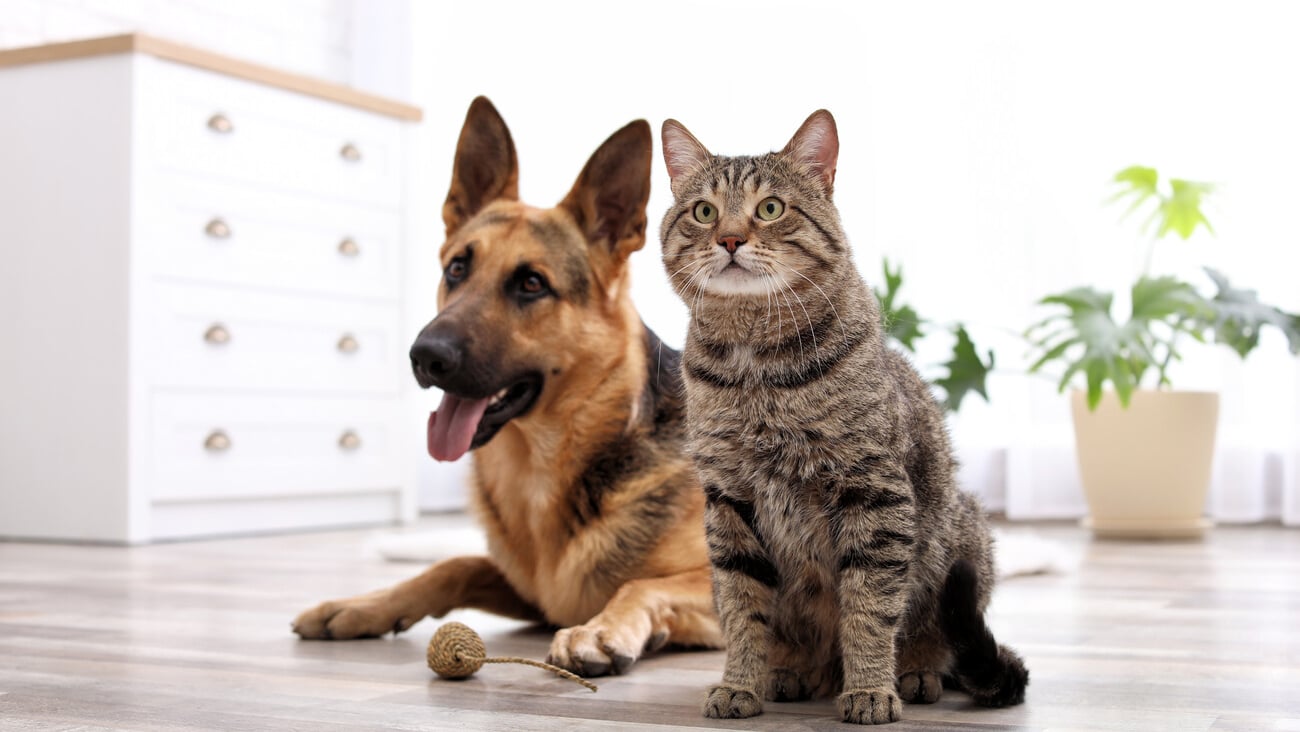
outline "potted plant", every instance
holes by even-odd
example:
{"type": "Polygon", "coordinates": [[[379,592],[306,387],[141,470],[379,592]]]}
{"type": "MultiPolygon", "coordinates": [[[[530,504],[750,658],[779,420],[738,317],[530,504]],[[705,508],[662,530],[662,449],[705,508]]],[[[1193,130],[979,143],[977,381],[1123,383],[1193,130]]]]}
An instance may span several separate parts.
{"type": "Polygon", "coordinates": [[[1152,209],[1144,227],[1154,230],[1148,242],[1144,270],[1131,285],[1129,316],[1121,321],[1112,314],[1113,294],[1087,285],[1041,298],[1040,304],[1054,307],[1055,311],[1025,333],[1038,355],[1029,372],[1038,372],[1051,365],[1063,367],[1057,388],[1062,392],[1078,381],[1085,385],[1070,396],[1080,473],[1090,514],[1083,522],[1099,537],[1198,537],[1211,523],[1202,515],[1210,480],[1218,411],[1218,393],[1173,391],[1168,372],[1172,363],[1182,359],[1181,345],[1189,339],[1226,345],[1244,359],[1259,343],[1261,329],[1274,326],[1286,334],[1291,353],[1300,352],[1300,317],[1259,301],[1255,291],[1236,288],[1221,273],[1205,267],[1210,295],[1172,275],[1154,276],[1149,272],[1155,243],[1173,233],[1185,241],[1201,228],[1214,234],[1201,205],[1215,189],[1208,184],[1170,178],[1165,187],[1154,168],[1134,166],[1115,174],[1119,189],[1113,200],[1129,200],[1129,213],[1146,206],[1152,209]]]}

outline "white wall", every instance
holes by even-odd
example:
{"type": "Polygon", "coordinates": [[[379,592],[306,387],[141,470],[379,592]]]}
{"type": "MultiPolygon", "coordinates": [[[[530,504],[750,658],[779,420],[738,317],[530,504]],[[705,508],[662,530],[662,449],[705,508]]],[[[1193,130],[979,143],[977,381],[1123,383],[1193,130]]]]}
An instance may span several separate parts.
{"type": "Polygon", "coordinates": [[[344,83],[352,79],[350,50],[354,0],[0,0],[0,49],[131,32],[144,32],[255,62],[344,83]]]}
{"type": "MultiPolygon", "coordinates": [[[[1079,514],[1082,506],[1073,467],[1066,401],[1048,380],[1023,377],[1025,348],[1017,333],[1043,314],[1031,304],[1042,294],[1081,283],[1120,288],[1134,276],[1139,239],[1117,209],[1103,207],[1109,176],[1131,163],[1154,165],[1167,175],[1219,182],[1224,190],[1211,214],[1219,236],[1163,244],[1156,266],[1196,276],[1199,263],[1213,264],[1275,303],[1300,312],[1300,249],[1289,212],[1298,200],[1300,48],[1293,37],[1300,11],[1288,3],[1120,2],[942,2],[876,3],[664,0],[656,3],[482,2],[415,5],[413,16],[416,100],[427,109],[429,248],[441,239],[436,207],[444,194],[457,132],[469,100],[478,93],[492,97],[514,132],[521,163],[521,194],[530,203],[546,204],[562,197],[590,151],[608,134],[632,118],[678,118],[717,153],[755,153],[780,147],[813,109],[828,107],[838,119],[842,143],[836,197],[867,281],[878,282],[882,254],[904,264],[905,298],[930,319],[967,321],[977,341],[997,348],[999,369],[991,384],[993,407],[972,402],[953,426],[968,463],[967,480],[992,504],[1023,516],[1079,514]]],[[[1179,386],[1224,388],[1223,447],[1241,449],[1241,465],[1220,456],[1220,488],[1252,475],[1263,494],[1280,492],[1295,445],[1296,367],[1278,339],[1270,338],[1245,367],[1216,352],[1179,374],[1179,386]]],[[[670,291],[657,256],[657,239],[635,258],[635,295],[648,323],[670,343],[681,344],[686,312],[670,291]]],[[[657,165],[650,207],[653,222],[669,204],[667,176],[657,165]]],[[[917,359],[924,369],[941,359],[947,343],[936,337],[917,359]]],[[[426,264],[431,306],[436,263],[426,264]]]]}
{"type": "MultiPolygon", "coordinates": [[[[432,317],[441,227],[438,215],[464,110],[474,95],[489,94],[508,120],[520,149],[523,198],[540,205],[562,198],[591,149],[632,118],[678,118],[719,153],[751,153],[780,147],[809,112],[826,106],[838,117],[842,147],[836,195],[864,274],[876,283],[882,254],[905,265],[905,298],[930,319],[966,321],[980,345],[997,348],[999,368],[991,383],[993,406],[970,401],[954,424],[970,487],[1015,515],[1076,515],[1081,509],[1064,400],[1047,380],[1022,377],[1025,349],[1017,334],[1040,314],[1031,303],[1046,292],[1086,282],[1114,288],[1131,279],[1138,240],[1116,210],[1102,207],[1109,175],[1129,163],[1152,164],[1165,173],[1224,184],[1213,218],[1220,236],[1163,244],[1156,266],[1195,276],[1197,263],[1208,262],[1292,311],[1300,310],[1297,234],[1287,215],[1298,199],[1300,47],[1292,38],[1300,12],[1287,2],[876,3],[664,0],[655,3],[366,0],[0,0],[0,48],[137,30],[402,98],[410,90],[427,115],[415,145],[416,212],[410,230],[422,247],[407,280],[423,294],[411,323],[432,317]]],[[[1177,375],[1180,386],[1224,389],[1224,417],[1213,506],[1222,515],[1241,519],[1276,514],[1286,488],[1289,507],[1300,506],[1300,370],[1274,337],[1245,365],[1215,351],[1177,375]]],[[[635,258],[636,296],[647,321],[670,343],[681,344],[687,314],[668,287],[653,242],[635,258]]],[[[458,502],[464,467],[427,464],[430,506],[458,502]]],[[[669,203],[666,173],[657,165],[650,208],[654,223],[669,203]]],[[[924,372],[942,358],[947,342],[935,336],[917,359],[924,372]]]]}

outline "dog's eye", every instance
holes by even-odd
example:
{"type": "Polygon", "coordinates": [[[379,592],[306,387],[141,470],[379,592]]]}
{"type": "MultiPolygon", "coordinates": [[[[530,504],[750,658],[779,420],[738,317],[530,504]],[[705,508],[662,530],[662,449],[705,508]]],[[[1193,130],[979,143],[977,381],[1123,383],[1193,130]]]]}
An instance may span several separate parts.
{"type": "Polygon", "coordinates": [[[452,260],[447,267],[445,274],[446,279],[450,284],[454,284],[463,280],[468,275],[468,266],[464,259],[459,257],[452,260]]]}
{"type": "Polygon", "coordinates": [[[529,295],[535,295],[543,293],[546,289],[546,283],[538,274],[529,274],[521,282],[520,287],[522,292],[529,295]]]}
{"type": "Polygon", "coordinates": [[[769,197],[760,202],[756,210],[756,214],[759,219],[766,221],[772,221],[780,217],[784,211],[784,203],[775,197],[769,197]]]}
{"type": "Polygon", "coordinates": [[[706,201],[701,201],[695,205],[693,212],[695,219],[701,223],[707,224],[716,221],[718,213],[716,207],[706,201]]]}

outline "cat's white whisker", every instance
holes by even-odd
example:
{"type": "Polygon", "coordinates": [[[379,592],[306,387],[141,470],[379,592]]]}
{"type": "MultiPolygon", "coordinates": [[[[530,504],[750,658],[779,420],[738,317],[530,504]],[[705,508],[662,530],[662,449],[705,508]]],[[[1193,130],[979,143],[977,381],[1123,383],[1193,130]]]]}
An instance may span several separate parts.
{"type": "Polygon", "coordinates": [[[849,345],[849,339],[846,328],[836,309],[833,301],[817,283],[789,265],[776,261],[775,263],[788,269],[792,272],[810,283],[823,296],[840,326],[845,345],[849,345]]]}

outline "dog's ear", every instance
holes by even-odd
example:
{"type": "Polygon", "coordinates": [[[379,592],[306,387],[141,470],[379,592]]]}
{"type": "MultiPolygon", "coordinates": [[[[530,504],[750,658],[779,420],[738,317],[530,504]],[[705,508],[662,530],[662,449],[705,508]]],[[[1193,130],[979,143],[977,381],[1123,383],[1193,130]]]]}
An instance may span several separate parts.
{"type": "Polygon", "coordinates": [[[706,163],[712,156],[705,146],[696,138],[679,122],[673,119],[668,119],[663,124],[661,133],[663,148],[663,154],[672,185],[676,194],[676,185],[680,178],[706,163]]]}
{"type": "Polygon", "coordinates": [[[633,252],[644,246],[646,233],[646,206],[649,198],[653,143],[649,123],[637,119],[611,135],[593,154],[560,206],[571,213],[590,244],[603,250],[617,263],[623,262],[633,252]]]}
{"type": "Polygon", "coordinates": [[[450,189],[443,207],[443,218],[448,238],[487,204],[499,199],[518,200],[518,165],[514,144],[507,126],[494,106],[486,97],[479,96],[471,103],[458,141],[450,189]]]}
{"type": "Polygon", "coordinates": [[[781,152],[809,170],[813,176],[823,187],[828,197],[832,192],[839,148],[837,129],[834,119],[828,111],[821,109],[810,115],[781,152]]]}

